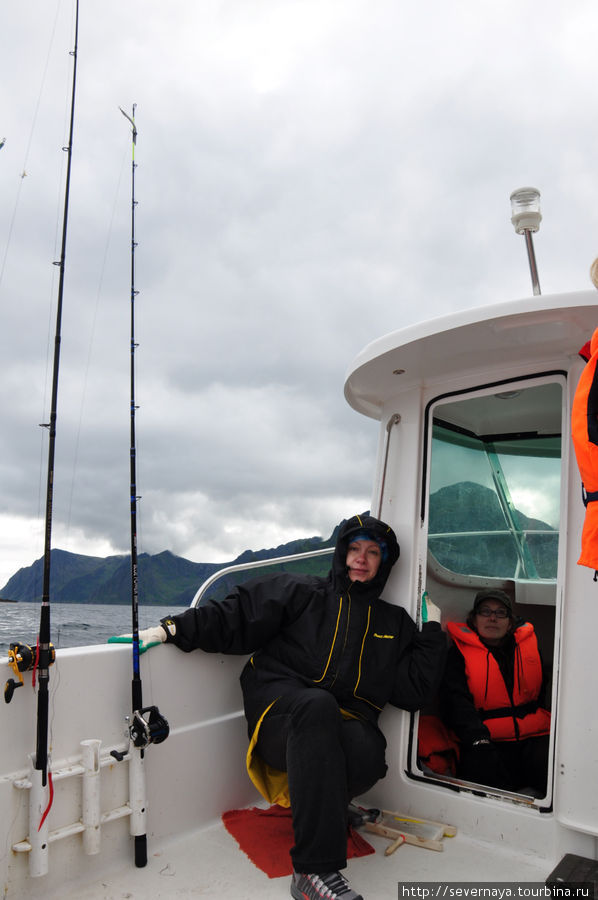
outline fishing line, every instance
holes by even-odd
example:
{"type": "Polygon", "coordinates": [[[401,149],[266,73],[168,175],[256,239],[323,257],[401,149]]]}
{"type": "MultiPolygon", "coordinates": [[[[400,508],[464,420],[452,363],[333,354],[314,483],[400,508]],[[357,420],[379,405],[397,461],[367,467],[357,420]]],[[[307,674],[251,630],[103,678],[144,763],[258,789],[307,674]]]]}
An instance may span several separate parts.
{"type": "MultiPolygon", "coordinates": [[[[50,301],[48,313],[44,386],[41,417],[42,422],[46,422],[46,414],[48,394],[48,389],[50,384],[52,327],[55,316],[55,309],[53,301],[55,286],[55,271],[53,266],[50,291],[50,301]]],[[[38,517],[41,523],[43,519],[44,502],[46,498],[44,487],[44,477],[47,477],[47,466],[44,468],[44,462],[47,458],[46,430],[42,428],[40,435],[38,491],[38,517]]],[[[36,574],[34,582],[34,599],[41,595],[43,578],[43,569],[39,568],[36,574]]],[[[39,536],[41,544],[41,552],[39,556],[43,557],[44,542],[43,529],[39,536]]],[[[60,220],[57,213],[57,222],[60,220]]]]}
{"type": "MultiPolygon", "coordinates": [[[[41,420],[45,422],[51,367],[52,324],[57,317],[54,301],[56,278],[56,267],[63,267],[66,236],[64,232],[67,213],[67,205],[65,201],[62,217],[63,228],[62,249],[60,251],[60,225],[61,221],[60,206],[62,187],[65,180],[65,165],[67,169],[67,179],[70,180],[70,156],[72,145],[72,120],[67,146],[61,149],[67,152],[67,161],[62,154],[57,187],[57,193],[53,257],[55,261],[60,252],[60,261],[54,263],[50,280],[48,319],[46,347],[46,358],[41,420]]],[[[43,480],[44,476],[45,434],[43,429],[40,438],[40,453],[38,499],[38,518],[42,517],[43,480]]],[[[72,27],[75,33],[75,51],[69,54],[75,57],[78,38],[78,1],[75,7],[72,27]]],[[[65,105],[63,115],[63,131],[68,131],[69,114],[68,89],[65,95],[65,105]]],[[[43,590],[43,569],[36,577],[34,584],[35,591],[34,600],[43,590]],[[39,581],[41,575],[42,582],[41,591],[39,581]]],[[[76,60],[73,67],[73,82],[71,88],[71,120],[74,104],[74,94],[76,74],[76,60]]],[[[59,274],[58,302],[61,306],[63,270],[59,274]]],[[[60,6],[60,1],[57,7],[54,29],[55,29],[60,6]]],[[[42,556],[44,553],[44,542],[42,538],[42,556]]],[[[51,452],[49,447],[47,453],[51,452]]]]}
{"type": "Polygon", "coordinates": [[[56,32],[57,23],[61,4],[60,0],[58,0],[53,25],[51,31],[45,63],[43,68],[41,81],[30,130],[23,162],[22,173],[19,178],[19,182],[12,214],[9,226],[7,241],[0,271],[0,290],[1,287],[10,245],[22,188],[27,172],[27,166],[32,142],[37,122],[42,95],[45,84],[56,32]]]}
{"type": "MultiPolygon", "coordinates": [[[[99,306],[102,293],[107,260],[113,231],[113,226],[120,192],[123,173],[126,160],[126,149],[123,156],[116,184],[113,203],[109,218],[98,284],[89,337],[87,344],[88,350],[81,394],[78,422],[75,438],[69,493],[65,516],[65,542],[69,540],[72,518],[72,512],[78,468],[79,451],[87,393],[99,306]]],[[[60,648],[60,622],[55,630],[54,643],[55,648],[60,648]]],[[[56,626],[56,617],[60,620],[60,616],[66,614],[66,609],[58,609],[53,619],[56,626]]],[[[41,503],[41,473],[42,465],[40,461],[40,505],[41,503]]],[[[67,607],[65,603],[60,607],[67,607]]],[[[43,441],[41,450],[43,453],[43,441]]]]}
{"type": "Polygon", "coordinates": [[[12,856],[12,841],[11,837],[13,830],[20,815],[25,809],[27,800],[25,791],[19,791],[20,796],[15,804],[14,803],[15,812],[6,833],[6,839],[3,852],[0,856],[0,861],[4,861],[8,857],[9,849],[12,856]]]}
{"type": "Polygon", "coordinates": [[[117,182],[112,209],[110,215],[99,277],[88,345],[88,350],[83,382],[77,430],[76,431],[70,490],[67,510],[66,529],[68,535],[71,525],[71,517],[78,465],[79,450],[89,377],[100,299],[102,294],[105,271],[113,232],[114,221],[118,204],[123,173],[127,155],[127,149],[123,153],[122,160],[117,182]]]}

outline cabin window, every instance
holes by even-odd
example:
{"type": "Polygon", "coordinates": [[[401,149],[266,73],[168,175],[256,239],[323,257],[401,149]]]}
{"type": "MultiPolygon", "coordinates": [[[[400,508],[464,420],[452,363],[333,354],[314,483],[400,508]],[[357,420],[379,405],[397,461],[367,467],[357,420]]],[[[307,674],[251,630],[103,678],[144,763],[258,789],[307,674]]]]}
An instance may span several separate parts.
{"type": "Polygon", "coordinates": [[[555,579],[557,570],[561,455],[561,385],[547,384],[439,404],[433,413],[428,525],[428,549],[441,566],[455,573],[503,578],[532,579],[555,579]],[[535,422],[534,409],[542,419],[535,422]]]}
{"type": "MultiPolygon", "coordinates": [[[[564,377],[559,373],[436,399],[428,405],[426,423],[428,439],[425,472],[424,526],[427,539],[424,588],[442,611],[443,628],[447,622],[465,622],[477,591],[490,586],[505,591],[512,600],[514,616],[533,625],[544,668],[542,706],[550,712],[553,702],[553,655],[557,640],[556,591],[559,550],[562,426],[564,415],[564,377]]],[[[473,789],[478,786],[461,779],[454,753],[445,769],[442,757],[435,772],[421,759],[422,729],[427,728],[428,741],[435,722],[445,726],[442,691],[436,701],[420,713],[419,743],[413,749],[411,772],[473,789]]],[[[531,802],[544,807],[551,805],[551,773],[547,771],[547,788],[544,796],[532,791],[531,802]]],[[[526,784],[520,785],[522,795],[527,792],[526,784]]],[[[549,751],[547,769],[553,754],[549,751]]]]}

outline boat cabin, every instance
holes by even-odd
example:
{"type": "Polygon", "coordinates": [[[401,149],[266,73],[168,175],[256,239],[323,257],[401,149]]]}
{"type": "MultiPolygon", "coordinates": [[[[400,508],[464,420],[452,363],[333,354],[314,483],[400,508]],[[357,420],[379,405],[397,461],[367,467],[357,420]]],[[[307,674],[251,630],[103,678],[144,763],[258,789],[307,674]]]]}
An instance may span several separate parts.
{"type": "Polygon", "coordinates": [[[545,854],[551,841],[560,842],[565,828],[568,838],[594,851],[598,825],[598,795],[592,774],[598,759],[598,734],[589,699],[598,691],[598,671],[593,664],[594,644],[590,635],[598,625],[598,588],[589,569],[578,566],[584,515],[580,479],[570,437],[570,414],[575,388],[586,361],[579,354],[598,324],[595,292],[533,298],[443,318],[388,335],[365,348],[348,372],[344,394],[357,411],[380,420],[380,439],[372,509],[395,528],[403,553],[390,578],[386,592],[418,617],[424,591],[442,609],[442,624],[465,621],[478,590],[495,587],[509,594],[515,615],[533,623],[548,680],[547,702],[553,715],[546,796],[514,795],[427,771],[417,753],[418,718],[388,713],[400,758],[394,770],[392,793],[424,815],[443,805],[440,791],[451,791],[450,807],[462,828],[475,819],[478,836],[522,846],[517,818],[525,807],[527,850],[545,854]]]}

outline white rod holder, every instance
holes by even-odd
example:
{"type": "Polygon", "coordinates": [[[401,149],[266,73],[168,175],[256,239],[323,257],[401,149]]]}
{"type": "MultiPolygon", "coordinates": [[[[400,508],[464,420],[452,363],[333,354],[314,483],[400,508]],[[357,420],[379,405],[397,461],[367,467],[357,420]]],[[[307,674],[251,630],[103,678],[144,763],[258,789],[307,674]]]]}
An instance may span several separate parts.
{"type": "Polygon", "coordinates": [[[101,741],[96,739],[89,739],[81,742],[81,755],[84,772],[82,778],[82,823],[84,827],[83,836],[83,844],[84,852],[88,855],[94,855],[100,852],[101,838],[100,769],[100,755],[101,741]]]}
{"type": "Polygon", "coordinates": [[[30,774],[31,786],[29,797],[29,839],[31,846],[31,852],[29,858],[29,872],[32,877],[40,877],[46,875],[48,871],[49,844],[48,835],[48,816],[40,826],[40,824],[49,803],[49,774],[46,778],[46,786],[42,784],[43,770],[35,769],[32,757],[30,774]]]}
{"type": "Polygon", "coordinates": [[[145,777],[143,751],[131,746],[131,755],[129,763],[129,792],[131,811],[130,832],[131,836],[141,836],[146,834],[146,812],[147,802],[145,784],[145,777]]]}

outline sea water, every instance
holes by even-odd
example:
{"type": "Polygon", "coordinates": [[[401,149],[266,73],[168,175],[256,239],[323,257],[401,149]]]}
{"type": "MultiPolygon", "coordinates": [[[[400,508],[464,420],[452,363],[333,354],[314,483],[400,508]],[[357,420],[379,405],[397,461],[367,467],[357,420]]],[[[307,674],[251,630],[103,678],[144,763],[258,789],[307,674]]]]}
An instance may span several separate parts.
{"type": "MultiPolygon", "coordinates": [[[[131,633],[132,627],[131,605],[80,604],[54,603],[50,609],[51,641],[56,649],[102,644],[112,635],[131,633]]],[[[32,646],[36,644],[40,620],[40,604],[0,602],[0,657],[6,657],[10,643],[16,642],[32,646]]],[[[182,612],[186,607],[172,607],[144,604],[139,606],[138,620],[140,629],[159,624],[161,617],[182,612]]]]}

